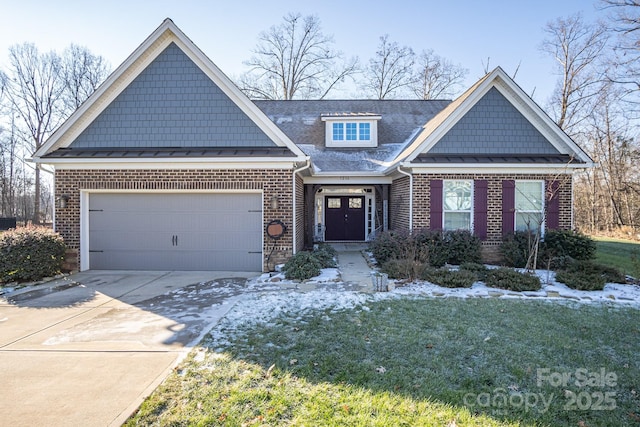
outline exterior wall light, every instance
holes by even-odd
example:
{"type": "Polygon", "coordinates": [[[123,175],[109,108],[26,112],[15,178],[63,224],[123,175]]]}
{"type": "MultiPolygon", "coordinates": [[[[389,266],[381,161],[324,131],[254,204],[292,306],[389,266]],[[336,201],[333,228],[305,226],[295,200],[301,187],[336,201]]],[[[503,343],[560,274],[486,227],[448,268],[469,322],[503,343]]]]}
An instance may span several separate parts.
{"type": "Polygon", "coordinates": [[[278,209],[279,205],[279,200],[277,195],[273,195],[270,200],[270,207],[275,210],[278,209]]]}
{"type": "Polygon", "coordinates": [[[67,208],[70,197],[69,195],[61,195],[58,200],[58,204],[59,208],[63,209],[67,208]]]}

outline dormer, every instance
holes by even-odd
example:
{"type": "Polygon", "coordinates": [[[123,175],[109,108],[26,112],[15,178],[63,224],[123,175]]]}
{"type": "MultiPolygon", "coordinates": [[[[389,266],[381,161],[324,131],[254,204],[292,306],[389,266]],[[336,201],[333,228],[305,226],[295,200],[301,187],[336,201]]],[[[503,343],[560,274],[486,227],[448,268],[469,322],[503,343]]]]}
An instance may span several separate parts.
{"type": "Polygon", "coordinates": [[[325,122],[325,143],[326,147],[341,148],[359,148],[378,147],[377,130],[377,124],[381,117],[380,115],[372,113],[335,113],[321,115],[321,120],[325,122]]]}

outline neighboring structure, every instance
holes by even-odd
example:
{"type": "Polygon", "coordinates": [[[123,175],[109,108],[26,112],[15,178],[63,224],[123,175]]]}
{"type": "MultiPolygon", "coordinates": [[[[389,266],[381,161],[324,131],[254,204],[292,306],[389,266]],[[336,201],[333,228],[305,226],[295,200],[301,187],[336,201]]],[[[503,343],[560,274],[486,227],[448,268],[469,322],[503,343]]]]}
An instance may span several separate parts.
{"type": "Polygon", "coordinates": [[[386,229],[468,229],[480,237],[489,258],[506,233],[527,227],[572,228],[572,172],[591,165],[591,159],[498,67],[454,101],[333,100],[319,101],[250,101],[168,18],[44,144],[33,156],[35,162],[55,166],[56,207],[55,226],[69,247],[78,251],[80,269],[199,270],[267,270],[317,241],[366,241],[386,229]]]}

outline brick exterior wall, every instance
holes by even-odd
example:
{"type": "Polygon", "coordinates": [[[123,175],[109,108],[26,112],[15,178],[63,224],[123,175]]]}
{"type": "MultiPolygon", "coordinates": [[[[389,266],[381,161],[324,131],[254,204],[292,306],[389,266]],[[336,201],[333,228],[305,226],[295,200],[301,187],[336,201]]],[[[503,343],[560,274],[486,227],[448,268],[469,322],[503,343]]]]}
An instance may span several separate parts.
{"type": "Polygon", "coordinates": [[[409,211],[410,177],[404,176],[393,181],[391,185],[389,199],[389,228],[392,230],[404,230],[408,231],[410,227],[409,222],[409,211]]]}
{"type": "MultiPolygon", "coordinates": [[[[76,266],[80,267],[80,190],[142,190],[146,191],[161,190],[174,190],[178,192],[185,190],[254,190],[263,192],[263,213],[264,253],[263,270],[268,270],[266,259],[273,248],[269,266],[284,262],[292,255],[293,211],[292,170],[250,169],[226,169],[222,170],[55,170],[56,198],[64,194],[70,197],[66,208],[56,207],[56,229],[61,235],[70,249],[78,254],[76,266]],[[266,235],[266,225],[275,218],[283,221],[287,227],[287,233],[275,243],[266,235]],[[274,210],[271,206],[271,199],[274,194],[278,197],[278,208],[274,210]]],[[[303,232],[304,228],[298,228],[299,235],[303,232]]],[[[304,199],[300,197],[298,201],[302,203],[304,199]]]]}
{"type": "MultiPolygon", "coordinates": [[[[483,243],[483,254],[487,262],[494,262],[499,260],[499,246],[502,240],[502,180],[532,180],[559,181],[560,185],[557,191],[557,196],[559,200],[559,228],[569,230],[572,226],[572,176],[568,174],[561,175],[497,174],[414,174],[413,179],[413,229],[430,228],[430,180],[460,179],[487,180],[488,184],[487,197],[487,238],[483,243]]],[[[408,201],[409,177],[403,177],[394,181],[391,187],[391,229],[403,229],[408,230],[408,201]]]]}
{"type": "Polygon", "coordinates": [[[295,179],[296,203],[295,212],[296,218],[296,244],[295,246],[297,251],[304,249],[305,243],[305,221],[306,223],[305,214],[305,207],[304,186],[303,179],[298,175],[296,175],[295,179]]]}

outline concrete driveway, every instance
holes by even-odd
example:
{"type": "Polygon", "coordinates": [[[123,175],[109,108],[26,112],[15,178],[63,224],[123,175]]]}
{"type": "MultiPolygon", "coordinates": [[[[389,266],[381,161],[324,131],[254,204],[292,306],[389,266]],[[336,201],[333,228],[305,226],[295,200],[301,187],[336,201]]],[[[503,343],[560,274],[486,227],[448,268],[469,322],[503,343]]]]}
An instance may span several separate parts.
{"type": "Polygon", "coordinates": [[[0,382],[2,389],[0,400],[0,425],[100,426],[121,424],[158,385],[193,344],[240,299],[245,291],[246,279],[258,273],[202,272],[138,272],[93,271],[76,274],[49,284],[41,289],[0,297],[0,382]]]}

